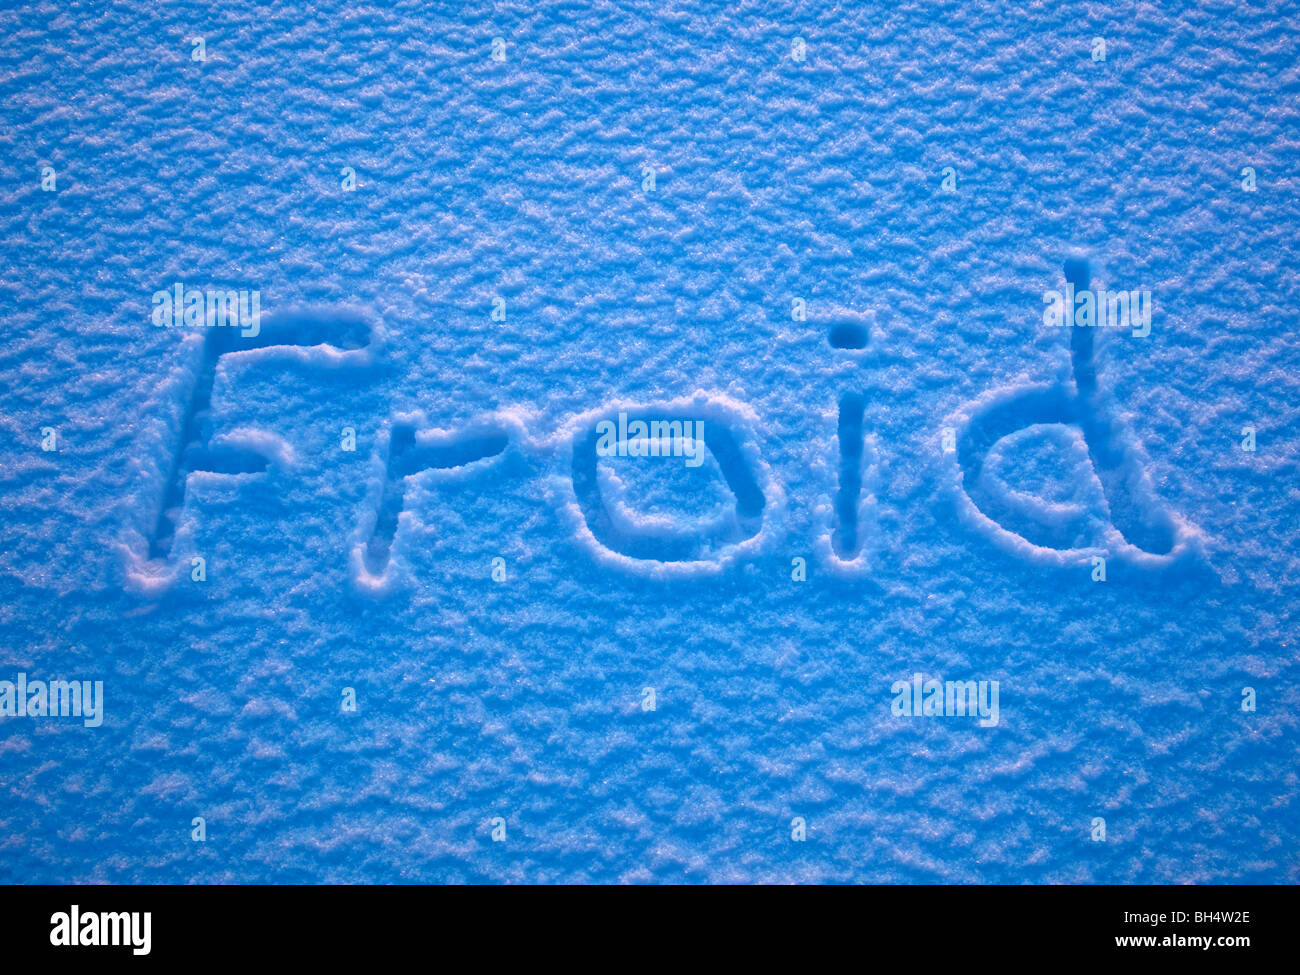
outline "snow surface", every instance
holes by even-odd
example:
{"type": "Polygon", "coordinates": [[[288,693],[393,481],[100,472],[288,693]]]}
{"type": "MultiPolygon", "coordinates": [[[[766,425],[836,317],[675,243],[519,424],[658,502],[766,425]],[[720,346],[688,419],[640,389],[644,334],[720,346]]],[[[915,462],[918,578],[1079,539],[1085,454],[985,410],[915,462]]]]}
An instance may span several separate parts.
{"type": "Polygon", "coordinates": [[[282,6],[44,3],[0,13],[0,311],[0,678],[104,680],[104,723],[0,717],[0,880],[8,882],[1297,882],[1299,338],[1300,18],[1288,2],[536,3],[282,6]],[[1042,296],[1068,279],[1153,292],[1151,334],[1045,327],[1042,296]],[[154,327],[150,296],[173,285],[260,290],[263,333],[154,327]],[[618,415],[705,421],[708,462],[596,456],[593,425],[618,415]],[[891,684],[914,675],[1000,681],[1000,723],[893,716],[891,684]]]}

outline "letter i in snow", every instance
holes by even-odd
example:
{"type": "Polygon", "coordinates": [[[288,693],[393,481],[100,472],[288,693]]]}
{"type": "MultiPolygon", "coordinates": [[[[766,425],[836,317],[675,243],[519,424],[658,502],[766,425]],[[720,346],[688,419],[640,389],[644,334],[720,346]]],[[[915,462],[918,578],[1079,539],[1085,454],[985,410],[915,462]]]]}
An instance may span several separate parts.
{"type": "MultiPolygon", "coordinates": [[[[838,431],[839,473],[831,535],[832,550],[838,559],[851,562],[857,558],[861,550],[859,511],[864,475],[864,431],[865,395],[855,391],[844,391],[840,397],[838,407],[838,431]]],[[[867,345],[867,330],[859,323],[844,323],[831,326],[828,338],[833,348],[858,351],[867,345]]]]}
{"type": "Polygon", "coordinates": [[[860,549],[858,509],[862,489],[864,440],[863,421],[866,397],[856,392],[846,392],[840,397],[838,418],[839,480],[835,506],[835,527],[832,539],[833,547],[838,557],[847,561],[855,559],[860,549]]]}

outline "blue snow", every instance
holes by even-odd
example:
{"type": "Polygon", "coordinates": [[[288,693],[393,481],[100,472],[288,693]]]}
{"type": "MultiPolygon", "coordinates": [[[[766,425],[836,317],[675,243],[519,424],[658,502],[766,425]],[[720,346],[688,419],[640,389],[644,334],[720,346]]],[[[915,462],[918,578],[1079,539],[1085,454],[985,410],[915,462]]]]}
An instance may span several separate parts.
{"type": "Polygon", "coordinates": [[[1300,881],[1300,532],[1300,211],[1300,20],[1288,3],[619,3],[206,5],[43,3],[0,13],[0,518],[0,881],[11,883],[1295,883],[1300,881]],[[1048,292],[1150,292],[1150,329],[1048,323],[1048,292]],[[900,689],[925,681],[997,682],[998,719],[897,714],[900,689]],[[23,681],[103,681],[103,723],[16,711],[23,681]],[[242,327],[206,323],[242,290],[242,327]],[[630,429],[610,454],[598,431],[621,417],[630,429]]]}

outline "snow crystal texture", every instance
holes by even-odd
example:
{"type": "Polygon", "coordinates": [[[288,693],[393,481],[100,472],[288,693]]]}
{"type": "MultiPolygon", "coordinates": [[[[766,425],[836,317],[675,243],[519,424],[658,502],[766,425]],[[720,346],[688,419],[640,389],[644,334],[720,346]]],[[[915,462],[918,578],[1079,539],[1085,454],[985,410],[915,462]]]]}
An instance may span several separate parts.
{"type": "Polygon", "coordinates": [[[1288,2],[571,3],[198,5],[42,3],[0,12],[0,311],[0,680],[103,680],[104,718],[0,716],[0,880],[8,882],[510,882],[1295,883],[1300,877],[1297,837],[1300,295],[1300,16],[1288,2]],[[1151,334],[1045,325],[1043,293],[1070,285],[1151,291],[1151,334]],[[259,292],[261,331],[156,326],[154,294],[177,285],[259,292]],[[927,679],[998,681],[1000,720],[896,716],[894,684],[927,679]],[[653,440],[668,458],[602,452],[596,425],[624,420],[703,422],[703,440],[653,440]]]}

